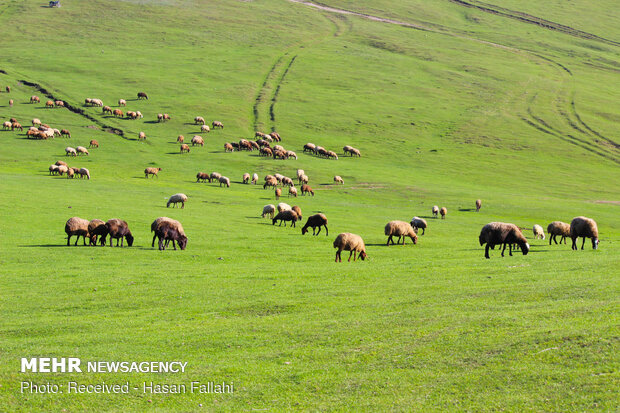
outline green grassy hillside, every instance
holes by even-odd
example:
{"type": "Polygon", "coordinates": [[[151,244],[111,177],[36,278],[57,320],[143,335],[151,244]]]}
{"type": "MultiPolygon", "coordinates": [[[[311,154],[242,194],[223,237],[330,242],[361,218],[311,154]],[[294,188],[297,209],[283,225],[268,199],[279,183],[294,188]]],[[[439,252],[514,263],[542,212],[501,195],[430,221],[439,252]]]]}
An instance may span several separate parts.
{"type": "Polygon", "coordinates": [[[0,296],[0,406],[7,411],[286,411],[290,410],[385,411],[471,410],[550,411],[617,410],[619,313],[620,172],[618,79],[620,31],[612,2],[485,3],[469,2],[500,14],[452,2],[322,1],[331,11],[287,0],[227,1],[64,1],[58,10],[32,0],[0,3],[0,121],[15,117],[27,128],[33,118],[71,131],[71,139],[30,140],[23,131],[0,131],[0,273],[3,285],[0,296]],[[21,374],[19,358],[48,356],[107,361],[187,361],[185,374],[21,374]],[[188,383],[192,381],[234,382],[234,394],[145,394],[33,394],[20,392],[20,382],[97,384],[188,383]],[[277,202],[271,189],[241,184],[243,172],[294,176],[298,168],[305,169],[316,196],[280,199],[303,209],[303,220],[295,228],[274,226],[260,215],[264,205],[277,202]],[[136,241],[131,248],[66,246],[65,221],[71,217],[127,220],[136,241]],[[531,227],[580,215],[597,220],[601,246],[578,251],[533,238],[531,227]],[[477,239],[482,225],[492,221],[512,222],[522,227],[532,249],[528,255],[501,256],[496,247],[487,261],[477,239]],[[297,152],[298,160],[277,161],[251,152],[224,153],[224,143],[253,138],[255,130],[280,132],[283,147],[297,152]],[[162,215],[181,220],[189,239],[186,251],[151,249],[150,222],[162,215]],[[385,247],[384,224],[393,219],[408,221],[415,215],[427,218],[429,227],[416,245],[385,247]],[[365,239],[369,260],[335,263],[332,243],[339,232],[355,232],[365,239]],[[88,96],[116,109],[118,98],[128,99],[124,110],[141,110],[144,120],[117,119],[83,103],[88,96]],[[58,160],[91,170],[91,181],[49,175],[48,166],[58,160]],[[329,218],[329,236],[300,235],[305,218],[321,211],[329,218]],[[232,180],[231,188],[195,181],[196,172],[218,171],[232,180]],[[41,90],[68,103],[75,111],[28,103],[32,94],[48,100],[41,90]],[[180,155],[177,135],[205,137],[206,145],[180,155]],[[339,160],[322,159],[302,151],[308,141],[338,152],[339,160]],[[87,156],[66,160],[64,147],[87,146],[92,138],[101,143],[87,156]],[[190,196],[185,209],[166,209],[166,198],[180,191],[190,196]],[[555,30],[515,18],[517,12],[572,28],[555,30]],[[193,117],[222,121],[226,127],[202,134],[193,117]],[[448,208],[446,220],[431,218],[433,204],[448,208]],[[341,155],[344,144],[361,149],[360,159],[341,155]],[[162,167],[158,178],[144,179],[143,169],[150,166],[162,167]],[[157,113],[170,113],[170,122],[157,123],[157,113]],[[343,176],[345,185],[333,184],[333,175],[343,176]],[[475,199],[483,200],[481,212],[475,213],[475,199]],[[148,92],[149,100],[137,100],[139,91],[148,92]],[[147,141],[137,141],[139,131],[146,132],[147,141]]]}

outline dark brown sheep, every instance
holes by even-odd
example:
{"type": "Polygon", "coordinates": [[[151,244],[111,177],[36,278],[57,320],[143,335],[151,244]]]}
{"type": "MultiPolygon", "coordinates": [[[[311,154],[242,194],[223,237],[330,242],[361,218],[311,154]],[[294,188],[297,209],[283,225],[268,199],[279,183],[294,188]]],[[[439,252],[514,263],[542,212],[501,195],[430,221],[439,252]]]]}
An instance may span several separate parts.
{"type": "Polygon", "coordinates": [[[321,232],[321,227],[324,226],[326,231],[326,237],[328,234],[328,229],[327,225],[328,221],[326,216],[321,213],[310,216],[302,229],[302,236],[307,232],[310,226],[313,230],[313,235],[317,235],[321,232]],[[318,226],[318,232],[314,233],[318,226]]]}
{"type": "Polygon", "coordinates": [[[146,93],[144,92],[139,92],[137,95],[138,99],[144,99],[148,100],[148,97],[146,93]]]}
{"type": "Polygon", "coordinates": [[[302,196],[306,194],[306,193],[310,193],[313,197],[314,195],[314,193],[312,189],[309,185],[305,184],[304,183],[301,187],[301,190],[302,196]]]}
{"type": "Polygon", "coordinates": [[[494,249],[494,246],[503,244],[502,257],[504,256],[504,252],[507,244],[510,245],[509,252],[510,256],[512,256],[512,244],[516,244],[521,248],[523,255],[527,255],[530,249],[530,246],[520,230],[516,225],[510,223],[492,222],[483,227],[479,236],[479,241],[481,246],[486,243],[485,252],[485,258],[489,259],[489,248],[494,249]]]}
{"type": "Polygon", "coordinates": [[[123,239],[127,239],[126,240],[130,248],[133,244],[134,238],[131,233],[128,226],[127,222],[123,220],[117,219],[111,219],[106,222],[106,226],[110,237],[110,247],[114,246],[113,245],[113,239],[117,239],[117,248],[119,245],[119,239],[120,241],[120,246],[123,247],[123,239]]]}
{"type": "Polygon", "coordinates": [[[106,242],[106,238],[108,234],[108,229],[104,221],[97,219],[92,219],[88,225],[88,229],[90,240],[89,244],[96,247],[99,236],[99,242],[101,246],[104,246],[106,242]]]}
{"type": "Polygon", "coordinates": [[[273,224],[274,226],[277,221],[281,221],[280,222],[279,226],[281,226],[283,221],[284,222],[284,226],[286,226],[286,221],[290,221],[292,222],[291,227],[295,227],[296,225],[296,221],[298,220],[298,216],[294,211],[290,210],[285,210],[280,212],[274,217],[272,221],[272,226],[273,224]]]}
{"type": "Polygon", "coordinates": [[[583,237],[583,240],[581,249],[584,250],[585,238],[591,238],[592,244],[593,249],[597,249],[599,243],[598,236],[598,230],[596,222],[593,219],[581,216],[575,218],[571,221],[570,228],[570,234],[572,241],[572,249],[577,251],[577,240],[579,237],[583,237]]]}
{"type": "Polygon", "coordinates": [[[175,251],[177,243],[181,250],[185,250],[187,243],[187,237],[184,232],[184,230],[180,222],[166,217],[160,217],[151,224],[151,230],[154,234],[152,245],[153,247],[154,245],[155,238],[158,238],[159,246],[159,250],[165,250],[171,240],[175,251]]]}

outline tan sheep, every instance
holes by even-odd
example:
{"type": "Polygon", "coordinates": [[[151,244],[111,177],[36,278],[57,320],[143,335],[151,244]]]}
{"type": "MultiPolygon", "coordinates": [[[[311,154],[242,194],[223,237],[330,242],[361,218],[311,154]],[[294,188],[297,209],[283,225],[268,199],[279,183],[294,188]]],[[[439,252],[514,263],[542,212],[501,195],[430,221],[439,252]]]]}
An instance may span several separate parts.
{"type": "Polygon", "coordinates": [[[70,246],[70,239],[72,236],[76,236],[76,240],[74,245],[76,246],[80,236],[83,236],[84,245],[86,245],[86,239],[89,235],[88,229],[89,225],[89,221],[78,217],[71,217],[66,223],[65,227],[65,231],[67,235],[67,246],[70,246]]]}
{"type": "Polygon", "coordinates": [[[189,145],[185,144],[181,144],[180,147],[180,153],[188,153],[190,152],[190,148],[189,145]]]}
{"type": "Polygon", "coordinates": [[[204,132],[209,133],[210,131],[210,127],[208,125],[204,124],[202,125],[201,126],[201,132],[204,132]]]}
{"type": "Polygon", "coordinates": [[[547,228],[547,232],[549,236],[549,244],[550,246],[553,240],[557,245],[558,243],[556,238],[559,234],[560,237],[561,235],[560,244],[563,240],[566,245],[566,238],[570,238],[570,224],[563,222],[559,221],[555,221],[550,223],[547,228]]]}
{"type": "Polygon", "coordinates": [[[138,136],[138,140],[146,140],[146,136],[145,132],[141,131],[142,132],[139,132],[138,136]]]}
{"type": "Polygon", "coordinates": [[[292,186],[290,186],[288,193],[290,198],[291,194],[292,196],[296,197],[298,196],[298,192],[296,187],[292,186]]]}
{"type": "Polygon", "coordinates": [[[184,143],[184,136],[182,135],[178,135],[177,139],[177,143],[184,143]]]}
{"type": "Polygon", "coordinates": [[[481,208],[482,202],[480,199],[477,199],[475,202],[476,208],[476,212],[479,212],[480,208],[481,208]]]}
{"type": "Polygon", "coordinates": [[[348,261],[350,262],[352,254],[355,262],[356,260],[356,255],[359,254],[359,257],[364,261],[367,257],[365,246],[363,239],[358,235],[350,233],[340,233],[337,237],[333,243],[333,247],[338,249],[336,253],[336,257],[335,262],[342,262],[341,255],[341,251],[350,251],[350,253],[348,261]]]}
{"type": "Polygon", "coordinates": [[[158,177],[158,172],[162,170],[162,168],[147,167],[144,171],[145,175],[145,178],[148,178],[149,175],[154,175],[154,177],[158,177]]]}
{"type": "Polygon", "coordinates": [[[126,106],[126,100],[124,99],[119,99],[118,101],[118,105],[121,106],[126,106]]]}
{"type": "Polygon", "coordinates": [[[78,155],[83,155],[81,154],[89,155],[89,154],[88,150],[84,147],[82,146],[78,146],[76,149],[78,155]]]}
{"type": "Polygon", "coordinates": [[[446,207],[442,207],[439,212],[440,212],[440,214],[442,218],[442,219],[446,219],[445,218],[447,214],[447,209],[446,207]]]}
{"type": "Polygon", "coordinates": [[[192,146],[198,145],[203,146],[204,146],[204,140],[201,136],[197,135],[196,135],[192,138],[191,142],[192,146]]]}
{"type": "Polygon", "coordinates": [[[90,173],[88,169],[86,168],[80,168],[78,172],[80,176],[80,178],[84,178],[85,176],[89,181],[90,179],[90,173]]]}
{"type": "Polygon", "coordinates": [[[248,173],[244,173],[242,179],[243,184],[248,184],[250,180],[250,174],[248,173]]]}
{"type": "Polygon", "coordinates": [[[415,232],[413,227],[408,223],[403,221],[395,220],[387,223],[384,229],[385,236],[388,236],[387,243],[386,245],[394,244],[393,236],[398,236],[397,244],[399,244],[402,237],[402,245],[404,245],[406,237],[409,236],[414,244],[417,244],[417,236],[415,232]]]}
{"type": "Polygon", "coordinates": [[[282,189],[280,188],[275,188],[275,194],[276,200],[280,200],[278,199],[280,198],[282,193],[282,189]]]}
{"type": "Polygon", "coordinates": [[[584,216],[575,217],[571,222],[570,227],[570,234],[572,241],[572,249],[577,251],[577,240],[579,237],[583,237],[582,248],[583,251],[586,238],[591,238],[592,244],[593,249],[597,249],[599,243],[597,223],[592,219],[584,216]]]}
{"type": "Polygon", "coordinates": [[[337,183],[344,184],[344,181],[342,177],[340,176],[334,176],[333,181],[337,183]]]}
{"type": "Polygon", "coordinates": [[[219,179],[220,186],[221,188],[222,184],[226,185],[226,187],[230,188],[230,179],[228,177],[222,176],[219,179]]]}
{"type": "Polygon", "coordinates": [[[303,218],[301,208],[299,206],[295,205],[296,206],[292,206],[292,211],[294,211],[297,215],[299,220],[301,220],[303,218]]]}
{"type": "Polygon", "coordinates": [[[203,117],[199,116],[196,116],[194,119],[194,123],[196,124],[200,124],[205,125],[206,123],[203,117]]]}
{"type": "Polygon", "coordinates": [[[213,180],[217,182],[221,176],[221,174],[217,172],[213,172],[210,174],[210,178],[209,182],[211,183],[213,180]]]}
{"type": "Polygon", "coordinates": [[[439,211],[439,207],[436,205],[432,207],[432,215],[436,218],[437,218],[439,211]]]}
{"type": "Polygon", "coordinates": [[[70,147],[66,147],[65,150],[66,156],[70,156],[69,155],[73,156],[77,156],[77,152],[75,148],[70,147]]]}

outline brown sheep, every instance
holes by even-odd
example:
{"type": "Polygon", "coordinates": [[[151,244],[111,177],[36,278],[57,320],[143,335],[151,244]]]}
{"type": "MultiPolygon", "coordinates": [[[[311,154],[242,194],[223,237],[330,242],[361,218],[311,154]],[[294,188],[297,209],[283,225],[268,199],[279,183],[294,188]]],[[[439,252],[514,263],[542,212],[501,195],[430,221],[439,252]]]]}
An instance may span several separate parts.
{"type": "Polygon", "coordinates": [[[89,147],[94,148],[92,147],[97,148],[99,147],[99,145],[98,141],[93,139],[94,140],[90,140],[90,142],[89,147]]]}
{"type": "Polygon", "coordinates": [[[65,129],[62,129],[60,132],[61,136],[69,138],[71,138],[71,134],[69,130],[65,129]]]}
{"type": "Polygon", "coordinates": [[[306,184],[304,184],[301,186],[301,190],[302,196],[306,194],[306,193],[310,193],[313,197],[314,196],[314,192],[310,186],[306,184]]]}
{"type": "Polygon", "coordinates": [[[106,238],[108,234],[108,230],[106,226],[104,221],[98,219],[94,219],[89,222],[88,227],[89,239],[90,237],[89,245],[96,246],[99,237],[100,246],[104,246],[106,242],[106,238]]]}
{"type": "Polygon", "coordinates": [[[209,182],[211,183],[214,179],[217,182],[221,176],[221,174],[217,172],[212,172],[210,175],[209,182]]]}
{"type": "Polygon", "coordinates": [[[70,246],[70,240],[71,236],[76,236],[76,240],[74,246],[76,246],[80,236],[83,236],[84,245],[86,245],[86,239],[89,235],[88,228],[89,224],[88,220],[77,217],[71,217],[66,223],[65,227],[65,231],[67,235],[67,246],[70,246]]]}
{"type": "Polygon", "coordinates": [[[201,182],[199,181],[207,182],[205,181],[209,180],[209,174],[201,172],[198,172],[196,176],[197,177],[197,181],[195,182],[201,182]]]}
{"type": "Polygon", "coordinates": [[[122,110],[118,109],[115,109],[113,112],[114,117],[118,117],[122,118],[124,114],[122,110]]]}
{"type": "Polygon", "coordinates": [[[171,116],[169,114],[165,113],[163,115],[163,120],[166,121],[171,120],[171,116]]]}
{"type": "Polygon", "coordinates": [[[260,156],[273,156],[273,153],[271,148],[267,147],[261,147],[259,151],[260,156]]]}
{"type": "Polygon", "coordinates": [[[560,244],[563,240],[566,245],[566,238],[570,238],[570,224],[559,221],[555,221],[550,223],[547,228],[547,232],[549,236],[549,244],[550,246],[553,240],[557,245],[558,243],[556,238],[558,235],[561,236],[560,244]]]}
{"type": "Polygon", "coordinates": [[[13,130],[20,129],[18,130],[23,131],[23,129],[22,125],[18,122],[15,122],[11,123],[11,130],[13,130]]]}
{"type": "Polygon", "coordinates": [[[180,147],[180,152],[181,154],[185,152],[188,153],[190,152],[190,148],[189,145],[185,144],[181,144],[180,147]]]}
{"type": "Polygon", "coordinates": [[[596,250],[599,243],[597,223],[593,219],[581,216],[575,218],[571,221],[570,228],[570,234],[572,241],[572,249],[577,251],[577,240],[579,237],[583,237],[582,248],[583,251],[586,238],[591,238],[592,243],[592,247],[596,250]]]}
{"type": "Polygon", "coordinates": [[[171,240],[174,250],[176,250],[176,244],[178,244],[181,250],[185,250],[187,243],[187,237],[180,222],[166,217],[161,217],[154,221],[151,226],[151,230],[155,232],[153,240],[157,237],[159,241],[159,250],[165,250],[171,240]],[[153,230],[153,225],[156,228],[153,230]]]}
{"type": "Polygon", "coordinates": [[[53,108],[54,106],[54,101],[50,100],[48,100],[45,105],[48,108],[53,108]]]}
{"type": "Polygon", "coordinates": [[[290,221],[292,222],[291,227],[295,227],[296,225],[296,221],[298,220],[298,216],[297,215],[294,211],[290,210],[285,210],[280,212],[274,217],[272,221],[272,226],[273,224],[274,226],[277,221],[281,221],[280,222],[279,226],[281,226],[283,221],[286,228],[286,221],[290,221]]]}
{"type": "Polygon", "coordinates": [[[280,136],[277,132],[274,131],[269,134],[271,137],[273,139],[278,142],[280,142],[282,140],[280,136]]]}
{"type": "Polygon", "coordinates": [[[203,146],[204,146],[204,140],[201,136],[197,135],[196,135],[192,138],[191,142],[192,146],[198,145],[203,146]]]}
{"type": "Polygon", "coordinates": [[[299,220],[301,220],[303,218],[301,209],[300,207],[295,205],[295,206],[292,207],[292,211],[294,211],[297,215],[299,220]]]}
{"type": "Polygon", "coordinates": [[[9,92],[10,94],[11,90],[10,86],[7,85],[5,89],[8,94],[9,92]]]}
{"type": "Polygon", "coordinates": [[[277,179],[275,177],[271,177],[273,178],[266,181],[265,181],[264,185],[264,189],[268,187],[269,186],[276,187],[278,183],[277,179]]]}
{"type": "Polygon", "coordinates": [[[194,123],[196,124],[200,124],[205,125],[206,123],[203,117],[199,116],[198,116],[194,118],[194,123]]]}
{"type": "Polygon", "coordinates": [[[275,196],[278,201],[280,197],[282,192],[281,188],[276,188],[275,191],[275,196]]]}
{"type": "Polygon", "coordinates": [[[145,178],[148,178],[149,175],[154,175],[154,177],[158,177],[158,172],[162,170],[162,168],[147,167],[144,171],[145,175],[145,178]]]}
{"type": "Polygon", "coordinates": [[[479,212],[480,208],[481,208],[482,202],[480,199],[477,199],[475,202],[476,208],[476,212],[479,212]]]}
{"type": "Polygon", "coordinates": [[[523,255],[527,255],[530,249],[530,246],[520,230],[516,225],[510,223],[492,222],[483,227],[479,236],[479,241],[481,246],[486,243],[485,252],[485,258],[489,259],[489,249],[494,249],[495,245],[503,245],[503,247],[501,255],[504,256],[506,245],[510,245],[509,253],[512,257],[512,244],[516,244],[521,248],[523,255]]]}
{"type": "Polygon", "coordinates": [[[442,207],[439,212],[440,212],[442,219],[446,219],[445,218],[447,214],[447,208],[443,207],[442,207]]]}
{"type": "Polygon", "coordinates": [[[227,152],[233,152],[234,150],[233,146],[229,143],[225,143],[224,148],[226,153],[227,152]]]}
{"type": "Polygon", "coordinates": [[[402,237],[402,245],[404,245],[407,236],[410,237],[414,245],[417,244],[417,236],[415,232],[413,227],[408,223],[403,221],[394,220],[387,223],[384,229],[385,236],[388,236],[387,243],[386,245],[394,244],[393,236],[398,236],[397,244],[399,244],[402,237]]]}
{"type": "Polygon", "coordinates": [[[40,103],[40,98],[38,96],[34,95],[30,97],[30,103],[40,103]]]}
{"type": "Polygon", "coordinates": [[[302,236],[307,232],[309,227],[312,227],[313,231],[313,235],[318,235],[321,230],[321,226],[325,226],[326,236],[328,236],[328,229],[327,225],[328,221],[325,215],[321,213],[310,216],[302,229],[302,236]],[[318,226],[318,232],[314,233],[318,226]]]}
{"type": "Polygon", "coordinates": [[[67,173],[67,179],[69,179],[69,178],[73,179],[75,175],[75,169],[73,168],[68,168],[67,173]]]}
{"type": "Polygon", "coordinates": [[[110,237],[110,247],[114,246],[113,245],[113,240],[116,239],[118,248],[119,244],[120,239],[120,246],[123,247],[123,238],[127,241],[129,248],[133,245],[134,238],[131,233],[127,224],[127,222],[119,219],[111,219],[106,222],[106,226],[110,237]]]}
{"type": "Polygon", "coordinates": [[[350,262],[352,254],[355,262],[358,254],[360,259],[365,260],[367,257],[365,246],[363,239],[358,235],[350,233],[340,233],[337,237],[333,243],[333,247],[338,249],[336,253],[336,262],[342,262],[341,253],[343,250],[350,251],[350,253],[348,261],[350,262]]]}
{"type": "Polygon", "coordinates": [[[179,135],[177,138],[177,143],[184,143],[184,137],[183,135],[179,135]]]}
{"type": "Polygon", "coordinates": [[[250,178],[250,174],[248,173],[244,173],[242,179],[243,183],[245,184],[249,184],[250,178]]]}
{"type": "Polygon", "coordinates": [[[139,92],[137,95],[138,99],[144,99],[148,100],[148,97],[146,93],[144,92],[139,92]]]}
{"type": "Polygon", "coordinates": [[[214,129],[219,127],[219,128],[223,129],[224,127],[222,123],[223,122],[217,121],[213,121],[212,124],[212,128],[214,129]]]}
{"type": "Polygon", "coordinates": [[[13,99],[9,99],[9,106],[12,107],[14,103],[13,99]]]}

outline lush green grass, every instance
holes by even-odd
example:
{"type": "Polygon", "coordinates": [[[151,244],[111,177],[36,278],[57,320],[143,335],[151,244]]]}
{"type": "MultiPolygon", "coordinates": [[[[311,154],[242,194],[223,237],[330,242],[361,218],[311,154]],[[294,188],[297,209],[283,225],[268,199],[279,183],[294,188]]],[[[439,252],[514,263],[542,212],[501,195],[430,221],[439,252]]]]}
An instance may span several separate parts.
{"type": "MultiPolygon", "coordinates": [[[[122,411],[265,410],[469,410],[550,411],[617,410],[619,313],[619,151],[609,141],[618,142],[618,48],[465,8],[449,2],[328,1],[329,5],[428,26],[423,31],[325,12],[284,0],[242,2],[206,1],[137,2],[125,1],[64,2],[61,9],[49,9],[34,1],[0,4],[1,86],[12,85],[12,94],[0,93],[0,120],[16,117],[26,126],[34,116],[55,127],[71,129],[73,138],[34,142],[18,132],[0,132],[1,246],[0,411],[122,411]],[[305,217],[320,211],[329,217],[330,236],[302,236],[300,228],[276,227],[259,216],[264,204],[276,202],[272,191],[240,183],[243,172],[294,174],[297,167],[306,170],[317,196],[283,200],[301,206],[305,217]],[[59,383],[185,383],[194,380],[234,381],[233,395],[152,395],[134,391],[129,395],[20,394],[22,380],[59,383]],[[19,358],[38,356],[79,357],[83,360],[181,360],[189,363],[185,374],[20,374],[19,358]],[[67,247],[63,224],[70,217],[126,219],[136,239],[133,248],[67,247]],[[124,130],[125,138],[100,130],[80,114],[25,103],[37,91],[17,81],[35,82],[79,108],[86,97],[98,97],[114,107],[118,98],[128,98],[128,110],[140,110],[146,118],[134,121],[102,116],[100,108],[82,108],[101,123],[124,130]],[[530,227],[586,214],[599,222],[600,249],[579,251],[533,239],[530,227]],[[533,251],[503,258],[495,250],[487,261],[476,237],[484,223],[500,220],[523,226],[533,251]],[[276,161],[248,153],[223,153],[223,143],[253,136],[255,128],[279,130],[285,147],[297,151],[299,160],[276,161]],[[385,247],[384,224],[390,220],[429,215],[434,204],[449,208],[447,220],[428,219],[430,228],[417,245],[385,247]],[[181,220],[189,238],[187,251],[160,251],[151,248],[150,222],[162,215],[181,220]],[[87,158],[71,159],[68,164],[90,168],[91,181],[48,176],[47,166],[64,157],[64,146],[86,145],[93,137],[102,145],[87,158]],[[344,231],[362,234],[370,257],[366,262],[334,263],[333,238],[344,231]],[[203,134],[207,144],[180,156],[176,136],[200,134],[192,119],[198,115],[225,123],[225,129],[203,134]],[[323,160],[301,152],[306,141],[339,151],[346,143],[362,149],[363,157],[323,160]],[[197,171],[218,171],[234,181],[230,189],[194,182],[197,171]],[[168,195],[184,191],[190,198],[185,209],[164,209],[168,195]],[[163,167],[158,179],[143,179],[144,167],[163,167]],[[171,113],[172,120],[162,125],[154,121],[159,112],[171,113]],[[45,21],[52,32],[37,30],[30,22],[45,21]],[[149,101],[133,100],[139,90],[149,93],[149,101]],[[331,184],[335,174],[344,176],[345,186],[331,184]],[[474,199],[483,198],[483,210],[474,212],[474,199]],[[136,141],[139,130],[147,132],[147,142],[136,141]]],[[[580,22],[571,19],[570,8],[582,14],[583,2],[529,6],[507,1],[500,5],[618,40],[620,31],[613,19],[613,2],[593,4],[580,22]]]]}

